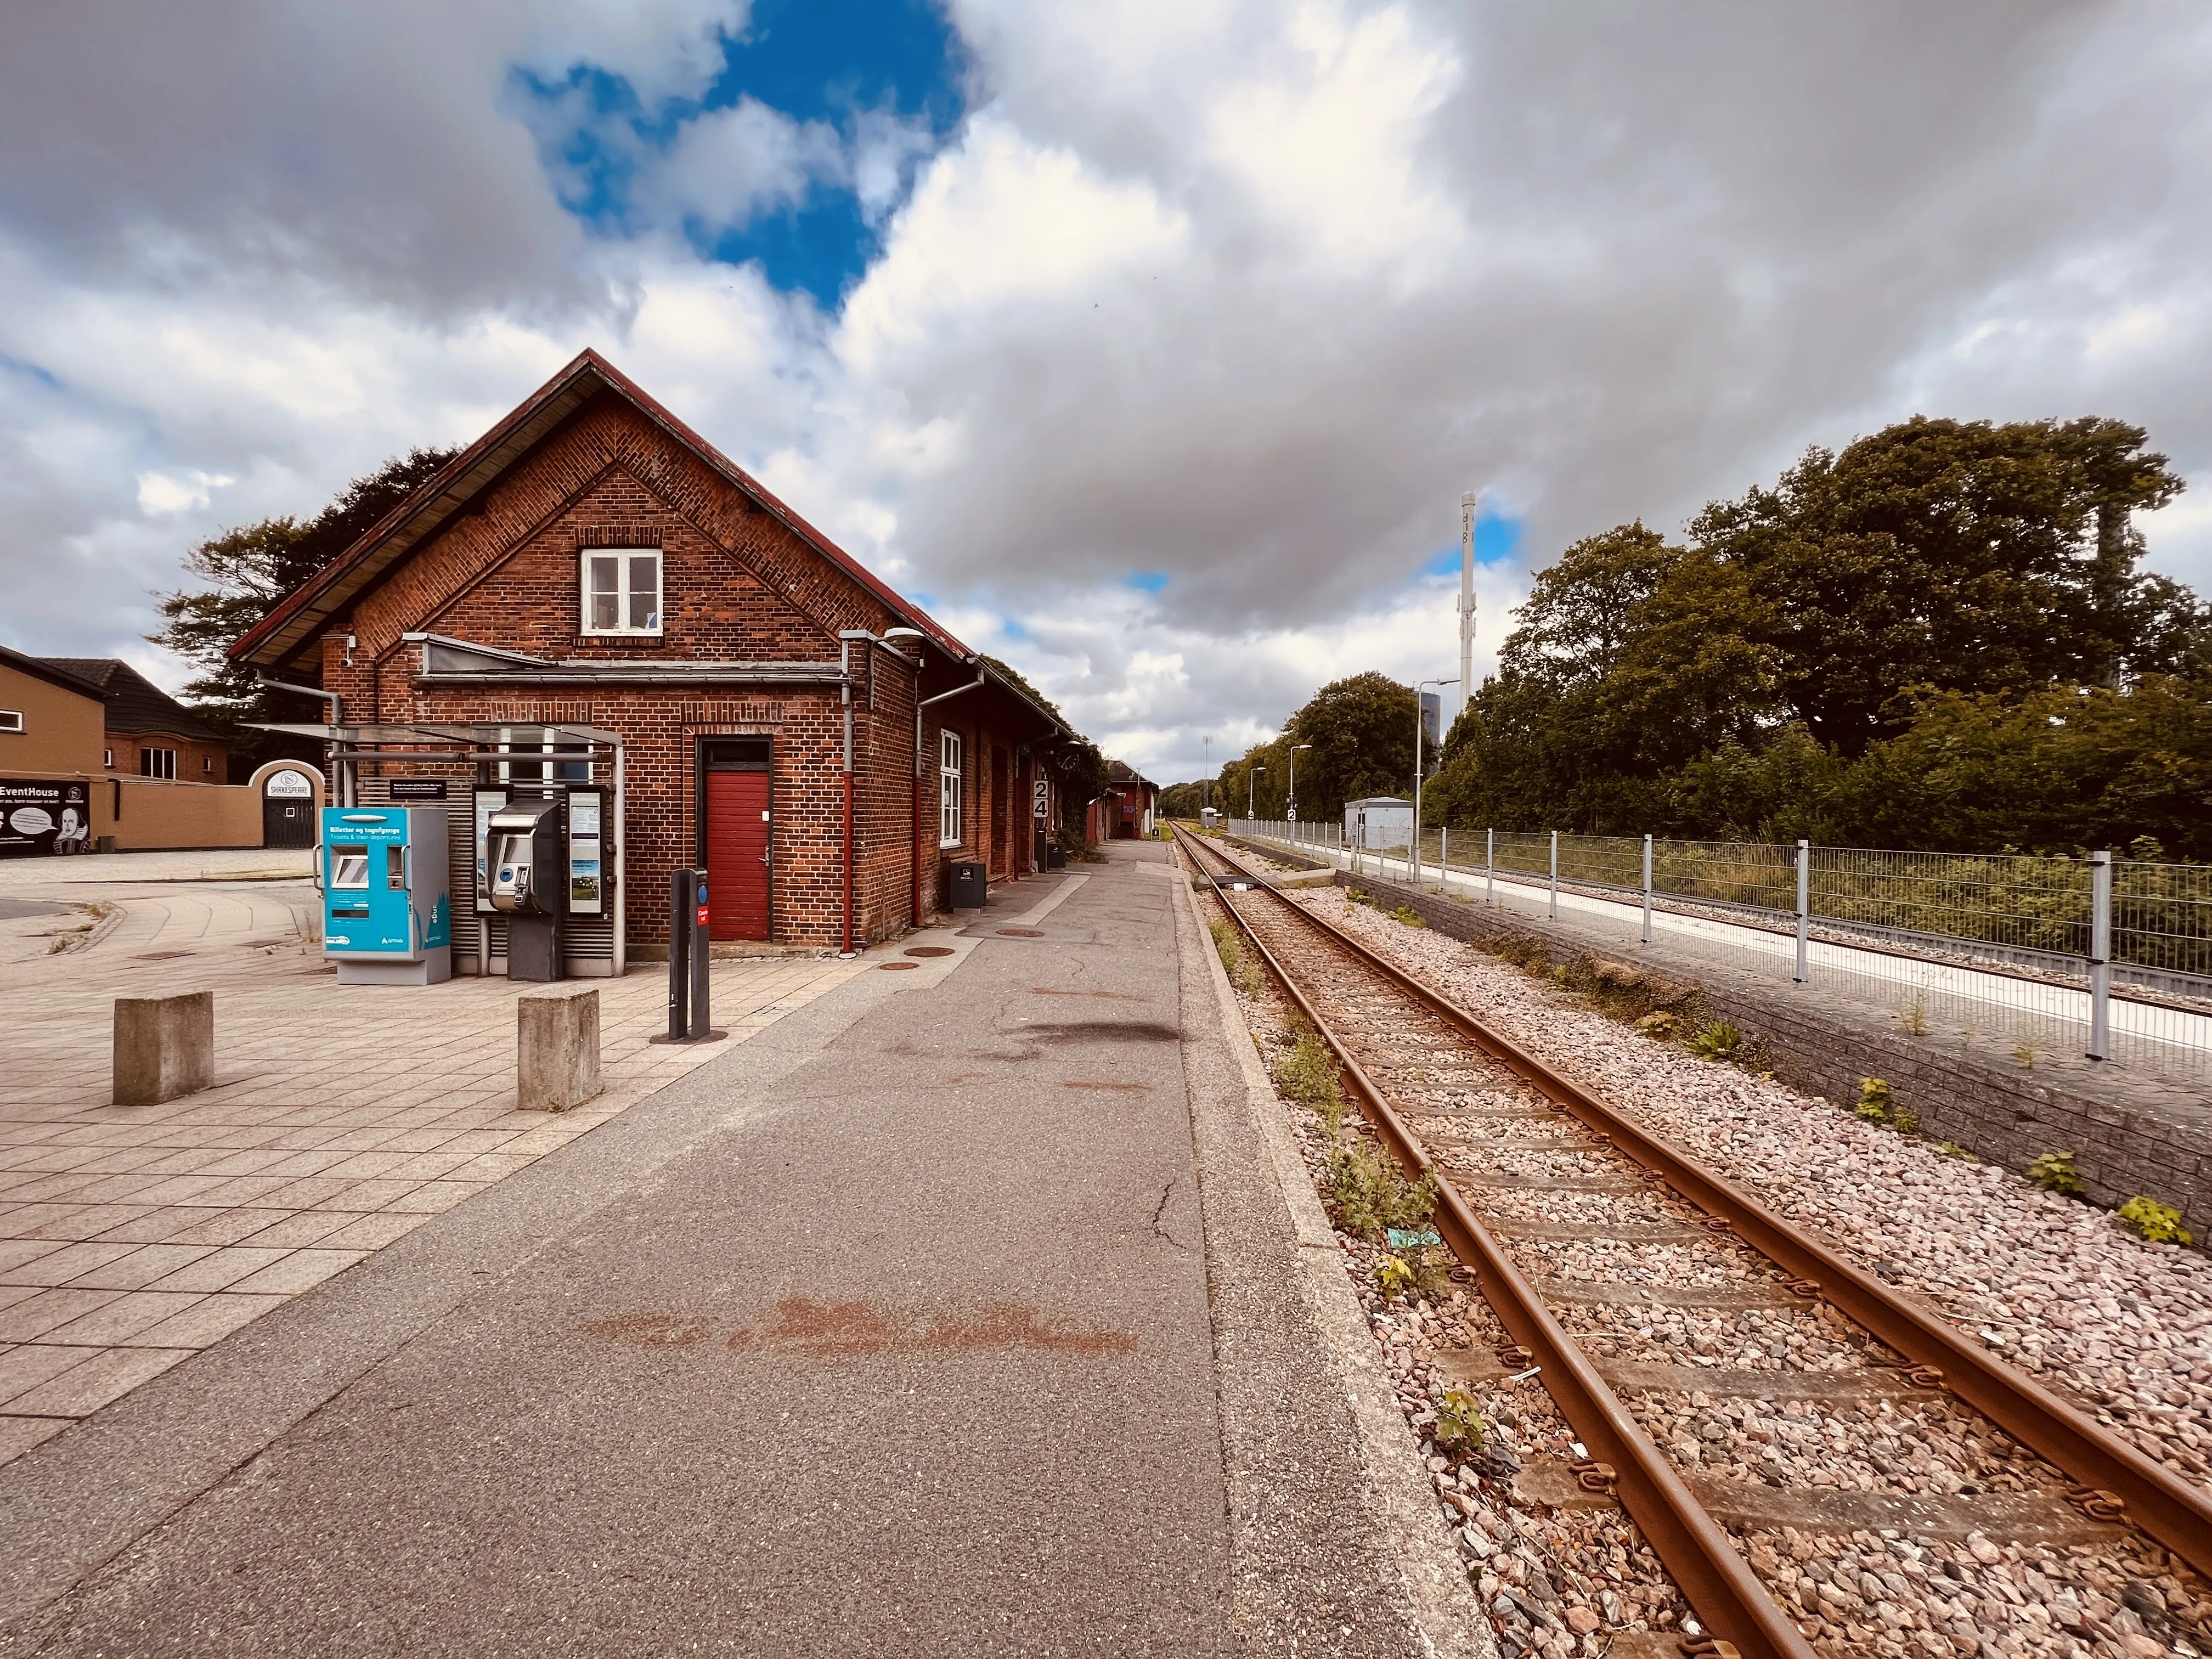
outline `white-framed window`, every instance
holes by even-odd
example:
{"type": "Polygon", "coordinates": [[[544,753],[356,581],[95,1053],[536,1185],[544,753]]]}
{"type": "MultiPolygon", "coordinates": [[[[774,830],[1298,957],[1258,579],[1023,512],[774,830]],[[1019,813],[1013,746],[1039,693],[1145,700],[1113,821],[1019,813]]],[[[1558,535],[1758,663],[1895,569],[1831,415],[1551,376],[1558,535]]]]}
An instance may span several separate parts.
{"type": "Polygon", "coordinates": [[[111,747],[103,750],[103,766],[112,770],[115,765],[114,752],[111,747]]]}
{"type": "Polygon", "coordinates": [[[22,733],[25,730],[25,718],[22,711],[15,710],[0,709],[0,733],[22,733]]]}
{"type": "Polygon", "coordinates": [[[177,762],[177,750],[172,748],[142,747],[139,753],[141,776],[173,781],[176,775],[177,762]]]}
{"type": "Polygon", "coordinates": [[[940,847],[949,848],[961,845],[963,836],[963,740],[958,734],[947,731],[940,732],[940,847]]]}
{"type": "Polygon", "coordinates": [[[662,552],[659,550],[586,549],[580,553],[581,632],[592,635],[659,635],[662,631],[662,552]]]}
{"type": "Polygon", "coordinates": [[[203,774],[211,774],[213,770],[213,763],[212,757],[203,756],[203,774]]]}

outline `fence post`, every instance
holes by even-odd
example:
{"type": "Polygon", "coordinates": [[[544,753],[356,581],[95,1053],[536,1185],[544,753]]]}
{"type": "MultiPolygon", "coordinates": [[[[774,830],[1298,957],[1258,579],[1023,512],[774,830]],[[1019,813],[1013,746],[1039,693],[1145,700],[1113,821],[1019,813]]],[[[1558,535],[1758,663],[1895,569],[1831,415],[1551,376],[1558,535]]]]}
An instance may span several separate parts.
{"type": "Polygon", "coordinates": [[[1642,922],[1641,942],[1648,945],[1652,940],[1651,921],[1653,890],[1653,836],[1647,833],[1643,838],[1642,861],[1642,922]]]}
{"type": "Polygon", "coordinates": [[[1796,981],[1802,984],[1808,981],[1809,867],[1809,842],[1801,838],[1796,844],[1796,860],[1797,870],[1796,981]]]}
{"type": "Polygon", "coordinates": [[[1559,832],[1553,830],[1550,834],[1550,879],[1547,917],[1555,921],[1558,916],[1558,860],[1559,832]]]}
{"type": "Polygon", "coordinates": [[[2091,1012],[2088,1057],[2100,1061],[2111,1059],[2110,1000],[2111,977],[2112,854],[2109,849],[2091,853],[2093,880],[2093,908],[2090,955],[2089,958],[2091,1012]]]}
{"type": "Polygon", "coordinates": [[[1449,826],[1447,823],[1440,830],[1440,851],[1438,863],[1438,896],[1445,896],[1448,889],[1449,863],[1449,826]]]}
{"type": "Polygon", "coordinates": [[[1486,829],[1486,904],[1494,906],[1495,894],[1494,829],[1486,829]]]}

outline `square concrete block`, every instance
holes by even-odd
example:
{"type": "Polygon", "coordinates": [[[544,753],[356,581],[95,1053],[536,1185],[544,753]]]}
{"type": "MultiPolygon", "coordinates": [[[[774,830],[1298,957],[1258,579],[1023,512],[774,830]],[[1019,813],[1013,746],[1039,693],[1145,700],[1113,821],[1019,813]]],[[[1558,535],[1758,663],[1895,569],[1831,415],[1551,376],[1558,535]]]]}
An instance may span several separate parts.
{"type": "Polygon", "coordinates": [[[113,1042],[113,1103],[119,1105],[154,1104],[209,1088],[214,1079],[213,992],[203,991],[163,997],[117,999],[114,1005],[113,1042]]]}
{"type": "Polygon", "coordinates": [[[523,1109],[560,1112],[584,1103],[601,1091],[599,990],[564,988],[518,997],[518,1105],[523,1109]]]}

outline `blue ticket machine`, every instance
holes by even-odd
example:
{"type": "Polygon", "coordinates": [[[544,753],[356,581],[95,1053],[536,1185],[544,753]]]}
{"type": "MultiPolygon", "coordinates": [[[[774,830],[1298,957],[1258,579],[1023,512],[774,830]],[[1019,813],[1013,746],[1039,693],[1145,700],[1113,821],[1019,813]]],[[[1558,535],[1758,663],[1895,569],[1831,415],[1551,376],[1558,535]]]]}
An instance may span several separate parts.
{"type": "Polygon", "coordinates": [[[434,984],[451,978],[450,878],[446,809],[374,805],[322,810],[321,884],[324,892],[325,957],[335,962],[341,984],[434,984]]]}

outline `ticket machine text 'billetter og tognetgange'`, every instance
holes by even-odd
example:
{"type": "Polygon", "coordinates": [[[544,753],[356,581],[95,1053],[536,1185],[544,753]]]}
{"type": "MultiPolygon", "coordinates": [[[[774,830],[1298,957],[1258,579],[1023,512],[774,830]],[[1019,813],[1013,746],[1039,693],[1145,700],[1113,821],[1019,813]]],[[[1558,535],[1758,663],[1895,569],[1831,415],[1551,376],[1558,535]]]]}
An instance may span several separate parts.
{"type": "Polygon", "coordinates": [[[320,878],[323,889],[325,955],[335,962],[340,983],[424,985],[442,982],[451,977],[447,818],[444,808],[367,805],[323,808],[320,878]]]}

